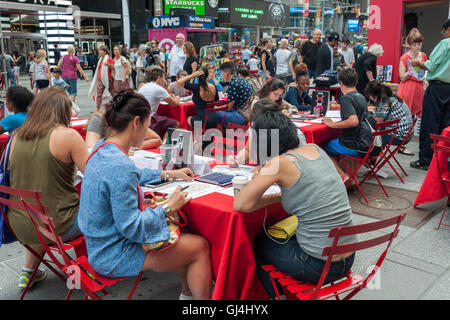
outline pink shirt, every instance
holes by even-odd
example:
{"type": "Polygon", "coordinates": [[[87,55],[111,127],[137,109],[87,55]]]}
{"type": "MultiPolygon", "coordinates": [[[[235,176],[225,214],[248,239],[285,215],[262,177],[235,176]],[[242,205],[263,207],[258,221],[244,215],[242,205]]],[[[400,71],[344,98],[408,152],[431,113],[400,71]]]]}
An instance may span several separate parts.
{"type": "Polygon", "coordinates": [[[77,79],[77,69],[76,65],[80,63],[79,59],[75,56],[72,56],[72,60],[70,59],[70,55],[67,55],[63,57],[62,71],[63,70],[62,74],[62,78],[71,79],[77,79]]]}

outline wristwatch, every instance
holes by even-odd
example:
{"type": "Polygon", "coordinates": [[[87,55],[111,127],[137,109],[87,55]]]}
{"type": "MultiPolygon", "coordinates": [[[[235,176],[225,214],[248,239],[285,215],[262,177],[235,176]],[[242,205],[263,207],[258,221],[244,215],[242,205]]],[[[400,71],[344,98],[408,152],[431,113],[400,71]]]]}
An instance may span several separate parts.
{"type": "Polygon", "coordinates": [[[162,206],[163,209],[166,216],[170,216],[173,210],[172,209],[168,204],[166,204],[162,206]]]}

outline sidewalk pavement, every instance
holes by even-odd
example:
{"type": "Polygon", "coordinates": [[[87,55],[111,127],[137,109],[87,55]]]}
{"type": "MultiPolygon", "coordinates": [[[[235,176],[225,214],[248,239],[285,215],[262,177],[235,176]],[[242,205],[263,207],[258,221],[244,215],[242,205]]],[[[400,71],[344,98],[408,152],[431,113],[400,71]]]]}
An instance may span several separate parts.
{"type": "MultiPolygon", "coordinates": [[[[383,201],[384,196],[378,196],[370,201],[370,208],[364,209],[359,192],[349,196],[354,213],[354,224],[373,222],[380,218],[404,212],[415,215],[416,219],[414,223],[403,223],[400,227],[400,233],[394,241],[378,275],[368,288],[361,291],[353,299],[362,300],[450,300],[450,228],[443,226],[438,230],[434,230],[441,216],[443,201],[425,205],[420,209],[413,209],[412,205],[425,176],[425,172],[410,168],[409,163],[417,158],[399,155],[398,159],[409,175],[405,179],[406,184],[401,183],[391,170],[386,170],[389,174],[389,179],[382,179],[382,183],[398,196],[400,200],[407,204],[401,208],[391,208],[386,205],[382,205],[373,210],[375,204],[383,201]],[[418,217],[420,223],[416,223],[418,217]]],[[[16,300],[20,295],[21,290],[17,288],[18,277],[24,262],[25,249],[16,243],[0,247],[0,300],[16,300]]],[[[178,299],[181,289],[180,281],[174,272],[160,273],[146,271],[133,299],[144,300],[173,300],[178,299]]],[[[27,293],[26,299],[59,300],[64,299],[67,289],[63,282],[49,271],[47,279],[38,284],[27,293]]],[[[363,276],[367,275],[368,267],[374,265],[384,246],[379,246],[357,253],[353,270],[363,276]]],[[[82,116],[87,116],[96,107],[87,97],[88,83],[79,80],[79,105],[82,110],[82,116]]],[[[104,299],[125,299],[135,279],[131,278],[117,284],[109,290],[112,294],[104,299]]],[[[418,154],[418,144],[416,138],[408,144],[408,150],[418,154]]],[[[82,299],[82,294],[78,289],[70,299],[82,299]]],[[[445,218],[444,223],[450,224],[450,213],[445,218]]],[[[364,239],[371,234],[360,237],[364,239]]]]}

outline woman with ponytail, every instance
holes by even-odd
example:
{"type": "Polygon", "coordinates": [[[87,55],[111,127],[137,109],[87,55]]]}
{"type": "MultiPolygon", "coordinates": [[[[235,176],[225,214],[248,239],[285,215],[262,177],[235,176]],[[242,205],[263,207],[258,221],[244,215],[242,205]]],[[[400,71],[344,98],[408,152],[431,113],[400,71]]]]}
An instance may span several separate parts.
{"type": "Polygon", "coordinates": [[[142,249],[141,244],[150,244],[168,240],[170,236],[166,219],[183,207],[190,199],[180,186],[173,192],[165,205],[145,208],[143,204],[143,193],[139,185],[159,183],[173,179],[192,181],[194,176],[189,168],[165,171],[137,168],[128,155],[131,148],[140,146],[144,140],[151,121],[151,106],[143,95],[136,93],[130,88],[116,95],[111,103],[106,106],[105,119],[111,135],[106,139],[102,139],[97,143],[86,164],[81,192],[81,199],[78,220],[79,226],[85,237],[90,265],[100,274],[110,277],[118,277],[137,276],[141,271],[150,270],[157,272],[176,271],[181,279],[181,298],[209,299],[211,295],[212,272],[209,245],[203,237],[183,232],[178,241],[164,250],[146,252],[142,249]]]}
{"type": "Polygon", "coordinates": [[[206,116],[207,103],[215,102],[219,101],[218,90],[215,84],[208,83],[208,77],[209,73],[206,67],[202,66],[195,72],[187,76],[177,80],[177,85],[191,91],[193,94],[192,100],[195,104],[197,116],[187,117],[187,123],[192,127],[197,122],[201,122],[202,127],[208,129],[217,127],[217,114],[214,112],[209,114],[206,120],[206,116]],[[191,79],[198,78],[198,84],[191,83],[191,79]],[[206,128],[205,126],[205,120],[206,121],[206,128]]]}
{"type": "MultiPolygon", "coordinates": [[[[366,86],[365,93],[366,97],[370,100],[371,104],[376,108],[376,119],[378,123],[383,122],[391,121],[396,119],[400,119],[398,129],[393,138],[392,143],[394,145],[399,145],[403,142],[412,126],[413,121],[411,113],[409,108],[401,98],[394,94],[390,88],[379,81],[376,80],[371,82],[366,86]]],[[[413,156],[414,154],[410,152],[403,146],[398,152],[406,155],[413,156]]],[[[388,144],[393,136],[391,135],[385,135],[383,138],[384,143],[388,144]]],[[[412,136],[410,134],[409,140],[412,136]]]]}
{"type": "Polygon", "coordinates": [[[291,87],[288,91],[284,99],[289,103],[297,107],[298,111],[309,111],[311,108],[312,100],[308,93],[309,88],[310,84],[310,79],[308,73],[307,64],[301,63],[296,66],[295,71],[296,78],[295,78],[297,86],[295,87],[291,87]]]}
{"type": "Polygon", "coordinates": [[[75,55],[75,49],[73,46],[69,46],[67,50],[68,50],[68,54],[61,59],[58,64],[58,68],[63,69],[62,77],[65,82],[70,85],[68,89],[67,87],[67,91],[71,99],[75,104],[77,96],[77,82],[78,78],[77,75],[77,71],[82,75],[86,82],[90,82],[88,78],[85,74],[80,64],[80,60],[75,55]]]}

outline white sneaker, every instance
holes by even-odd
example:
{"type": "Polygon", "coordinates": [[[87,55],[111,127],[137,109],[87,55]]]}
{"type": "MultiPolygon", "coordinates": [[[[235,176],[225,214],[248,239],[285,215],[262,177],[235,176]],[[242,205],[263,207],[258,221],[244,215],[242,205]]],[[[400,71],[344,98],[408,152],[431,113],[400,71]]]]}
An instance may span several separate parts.
{"type": "Polygon", "coordinates": [[[195,300],[193,296],[188,296],[181,293],[180,292],[179,300],[195,300]]]}

